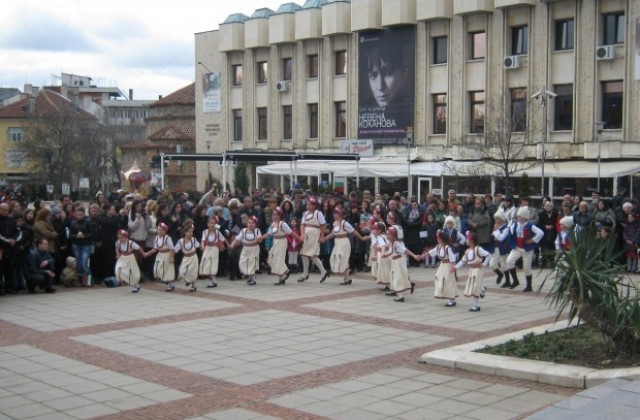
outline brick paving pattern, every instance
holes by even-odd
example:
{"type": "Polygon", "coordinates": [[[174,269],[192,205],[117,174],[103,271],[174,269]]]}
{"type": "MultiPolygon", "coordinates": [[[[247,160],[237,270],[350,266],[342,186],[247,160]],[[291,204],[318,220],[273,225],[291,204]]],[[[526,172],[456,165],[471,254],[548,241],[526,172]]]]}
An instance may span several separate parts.
{"type": "Polygon", "coordinates": [[[242,281],[221,280],[217,289],[205,289],[206,281],[199,281],[198,293],[191,293],[183,286],[168,294],[159,283],[145,283],[139,295],[131,294],[129,288],[60,290],[55,294],[19,295],[0,299],[0,419],[73,419],[98,418],[111,419],[443,419],[448,418],[479,419],[526,418],[575,394],[576,390],[419,364],[422,353],[551,322],[554,314],[545,307],[544,296],[499,289],[487,274],[489,291],[480,313],[467,312],[473,301],[460,297],[456,308],[444,308],[444,301],[433,299],[433,269],[414,268],[409,271],[418,285],[415,295],[407,295],[405,303],[396,303],[382,294],[374,283],[364,275],[355,276],[353,286],[338,286],[335,277],[320,285],[316,274],[306,283],[297,283],[293,275],[285,287],[272,287],[273,277],[260,274],[257,286],[249,287],[242,281]]]}

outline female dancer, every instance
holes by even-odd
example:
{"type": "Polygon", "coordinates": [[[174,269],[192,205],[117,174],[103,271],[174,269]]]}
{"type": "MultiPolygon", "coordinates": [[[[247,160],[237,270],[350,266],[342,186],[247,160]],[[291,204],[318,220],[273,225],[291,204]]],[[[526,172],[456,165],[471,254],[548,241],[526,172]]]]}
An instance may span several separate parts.
{"type": "Polygon", "coordinates": [[[240,256],[239,268],[242,273],[247,279],[247,284],[251,286],[256,285],[256,280],[255,273],[259,265],[259,258],[260,250],[259,244],[262,239],[261,233],[257,226],[258,222],[258,218],[254,216],[247,217],[247,227],[242,229],[236,238],[230,246],[232,248],[236,247],[237,245],[242,244],[242,248],[240,256]]]}
{"type": "Polygon", "coordinates": [[[435,289],[434,296],[439,299],[449,299],[449,302],[444,306],[451,307],[456,306],[456,298],[458,295],[455,277],[451,274],[455,271],[453,265],[456,259],[455,253],[449,245],[449,238],[447,233],[439,230],[436,235],[438,241],[438,245],[426,253],[421,256],[425,258],[428,256],[432,257],[436,256],[440,259],[440,264],[436,272],[435,289]]]}
{"type": "Polygon", "coordinates": [[[268,263],[271,269],[271,275],[278,275],[278,281],[273,285],[284,285],[289,276],[289,270],[286,263],[288,236],[293,236],[300,242],[300,237],[294,233],[290,226],[282,220],[284,212],[282,208],[278,206],[274,210],[272,215],[273,219],[272,223],[266,234],[274,239],[268,255],[268,263]]]}
{"type": "Polygon", "coordinates": [[[200,246],[197,240],[193,237],[194,233],[194,225],[191,221],[187,221],[183,229],[184,237],[180,239],[173,249],[174,255],[182,251],[183,257],[179,267],[178,280],[184,280],[187,287],[191,286],[189,292],[197,292],[196,282],[198,275],[198,269],[199,263],[197,254],[197,250],[200,246]]]}
{"type": "Polygon", "coordinates": [[[384,222],[379,222],[374,227],[374,233],[376,236],[377,240],[375,253],[377,258],[377,271],[376,275],[377,283],[381,285],[383,291],[390,291],[389,287],[391,279],[391,259],[389,258],[392,252],[391,245],[388,240],[386,234],[387,228],[384,222]]]}
{"type": "Polygon", "coordinates": [[[207,276],[209,277],[209,283],[206,288],[213,288],[217,287],[216,276],[218,271],[220,252],[224,250],[225,246],[225,239],[219,229],[218,220],[217,216],[214,215],[208,219],[207,228],[203,231],[200,246],[203,251],[199,269],[200,275],[207,276]]]}
{"type": "Polygon", "coordinates": [[[393,227],[387,228],[387,238],[390,244],[392,253],[390,258],[391,260],[391,274],[390,291],[384,294],[390,296],[396,296],[393,301],[400,302],[404,302],[403,292],[410,290],[412,295],[415,288],[415,283],[410,281],[407,266],[407,260],[406,255],[412,256],[416,261],[420,261],[420,257],[415,254],[405,247],[404,243],[397,240],[398,231],[393,227]]]}
{"type": "Polygon", "coordinates": [[[115,276],[120,286],[128,285],[133,287],[132,293],[138,293],[140,289],[139,281],[140,279],[140,272],[135,253],[140,250],[140,246],[135,242],[128,238],[128,232],[119,228],[117,235],[117,240],[115,246],[116,259],[115,270],[115,276]]]}
{"type": "MultiPolygon", "coordinates": [[[[353,282],[350,276],[351,271],[349,268],[349,263],[351,251],[351,244],[349,240],[348,234],[352,234],[362,241],[366,239],[356,231],[351,224],[344,220],[344,209],[341,207],[336,207],[333,212],[334,219],[332,231],[325,238],[325,240],[335,238],[334,245],[330,258],[331,270],[333,274],[340,274],[344,276],[341,285],[349,285],[353,282]]],[[[325,281],[323,276],[321,282],[325,281]]]]}
{"type": "Polygon", "coordinates": [[[171,238],[167,233],[169,227],[164,223],[159,223],[157,227],[157,235],[154,241],[154,247],[147,252],[143,253],[144,257],[146,258],[157,253],[157,256],[154,264],[153,273],[155,279],[166,283],[166,292],[172,292],[175,288],[173,283],[175,279],[175,273],[173,253],[174,244],[171,238]]]}
{"type": "Polygon", "coordinates": [[[326,271],[319,257],[320,251],[320,242],[324,242],[324,228],[326,221],[322,212],[316,210],[317,201],[314,197],[310,197],[307,201],[307,209],[303,215],[301,223],[301,235],[303,239],[303,243],[301,251],[303,273],[301,278],[298,279],[298,282],[303,282],[309,279],[309,264],[311,260],[321,272],[321,283],[329,276],[328,270],[326,271]]]}
{"type": "Polygon", "coordinates": [[[477,233],[473,232],[467,232],[466,239],[468,247],[458,264],[454,267],[454,271],[460,268],[466,264],[470,266],[464,294],[467,298],[473,296],[475,300],[475,304],[468,310],[471,312],[477,312],[481,310],[480,301],[485,295],[486,289],[483,285],[484,270],[483,267],[483,258],[491,255],[488,251],[477,245],[478,239],[477,233]]]}

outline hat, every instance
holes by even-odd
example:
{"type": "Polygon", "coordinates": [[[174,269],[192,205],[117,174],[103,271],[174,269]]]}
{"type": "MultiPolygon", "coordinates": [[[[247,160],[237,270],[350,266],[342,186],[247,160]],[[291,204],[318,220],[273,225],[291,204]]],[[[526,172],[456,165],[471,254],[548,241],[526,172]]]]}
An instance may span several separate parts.
{"type": "Polygon", "coordinates": [[[455,224],[455,219],[451,216],[447,216],[445,219],[445,224],[450,223],[455,224]]]}
{"type": "Polygon", "coordinates": [[[344,210],[340,207],[335,207],[337,208],[334,208],[333,212],[338,214],[342,215],[344,214],[344,210]]]}
{"type": "Polygon", "coordinates": [[[96,199],[97,198],[101,195],[105,195],[104,194],[102,191],[98,191],[95,195],[96,199]]]}
{"type": "Polygon", "coordinates": [[[506,216],[503,211],[498,211],[493,215],[494,219],[498,219],[504,221],[502,222],[506,221],[506,216]]]}
{"type": "Polygon", "coordinates": [[[571,228],[574,224],[574,221],[572,216],[564,216],[560,221],[560,225],[561,225],[567,228],[571,228]]]}
{"type": "Polygon", "coordinates": [[[283,209],[279,206],[277,206],[274,210],[274,212],[280,215],[283,215],[283,209]]]}
{"type": "Polygon", "coordinates": [[[397,238],[398,234],[397,229],[394,227],[392,226],[388,228],[387,233],[391,235],[392,236],[397,238]]]}
{"type": "Polygon", "coordinates": [[[519,207],[516,214],[517,217],[521,217],[527,219],[529,218],[529,212],[527,208],[525,207],[519,207]]]}
{"type": "Polygon", "coordinates": [[[389,213],[388,211],[387,217],[392,218],[390,219],[396,220],[397,218],[396,214],[394,212],[390,211],[389,213]]]}
{"type": "Polygon", "coordinates": [[[316,205],[317,203],[317,199],[314,197],[309,197],[307,201],[308,201],[308,204],[312,204],[316,205]]]}
{"type": "Polygon", "coordinates": [[[168,227],[166,224],[161,222],[157,226],[157,228],[160,228],[166,231],[168,231],[169,228],[168,227]]]}
{"type": "Polygon", "coordinates": [[[121,235],[128,238],[128,234],[129,235],[127,231],[123,229],[119,229],[118,231],[118,235],[121,235]]]}

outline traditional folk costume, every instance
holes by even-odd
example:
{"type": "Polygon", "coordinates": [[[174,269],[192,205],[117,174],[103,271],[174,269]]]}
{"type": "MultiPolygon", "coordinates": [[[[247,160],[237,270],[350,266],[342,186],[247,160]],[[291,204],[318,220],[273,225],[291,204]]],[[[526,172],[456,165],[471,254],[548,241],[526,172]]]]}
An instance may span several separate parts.
{"type": "Polygon", "coordinates": [[[236,241],[242,242],[242,248],[239,263],[239,268],[242,274],[248,277],[247,284],[251,285],[255,285],[255,273],[259,265],[260,250],[258,238],[262,237],[259,228],[250,229],[248,228],[243,228],[236,237],[236,241]]]}
{"type": "Polygon", "coordinates": [[[280,221],[278,222],[273,222],[268,230],[267,234],[273,238],[273,242],[268,254],[268,259],[267,261],[271,269],[271,274],[279,276],[279,282],[274,285],[283,285],[287,278],[289,270],[286,263],[288,240],[288,236],[293,232],[287,223],[280,221]],[[285,276],[284,280],[281,279],[285,276]]]}
{"type": "Polygon", "coordinates": [[[404,243],[396,240],[391,245],[391,255],[389,258],[391,262],[391,266],[390,295],[394,295],[398,296],[393,301],[400,302],[404,302],[403,292],[410,290],[412,294],[415,287],[415,283],[411,282],[409,276],[407,265],[407,255],[409,252],[404,243]]]}
{"type": "Polygon", "coordinates": [[[509,268],[513,282],[510,288],[513,289],[519,285],[515,265],[518,259],[521,258],[526,280],[526,286],[523,292],[528,292],[532,291],[532,264],[535,250],[545,233],[535,225],[528,221],[529,213],[526,208],[520,207],[517,211],[518,222],[511,225],[511,235],[515,237],[516,241],[515,247],[511,251],[507,259],[507,264],[509,268]]]}
{"type": "Polygon", "coordinates": [[[209,283],[206,288],[218,287],[215,278],[218,271],[220,251],[224,249],[224,242],[225,238],[217,228],[214,230],[205,229],[202,234],[201,245],[203,251],[199,267],[199,271],[200,275],[207,276],[209,277],[209,283]]]}
{"type": "MultiPolygon", "coordinates": [[[[314,209],[305,211],[302,218],[301,223],[304,233],[302,247],[300,253],[302,258],[303,274],[297,282],[303,282],[309,278],[309,261],[311,260],[321,272],[321,283],[330,275],[325,269],[319,257],[320,253],[320,246],[321,230],[326,225],[326,221],[322,212],[314,209]]],[[[315,207],[317,204],[317,200],[311,196],[309,203],[315,207]]]]}
{"type": "MultiPolygon", "coordinates": [[[[140,246],[133,241],[127,238],[124,242],[118,240],[115,245],[117,258],[115,268],[115,275],[119,285],[126,284],[133,287],[132,293],[136,293],[140,290],[139,281],[141,276],[138,264],[136,258],[136,251],[140,251],[140,246]]],[[[126,233],[121,231],[120,234],[126,237],[126,233]]]]}
{"type": "Polygon", "coordinates": [[[475,305],[469,310],[472,312],[480,311],[480,298],[484,297],[486,289],[483,285],[484,270],[483,269],[483,258],[487,257],[491,254],[480,246],[475,246],[467,249],[461,259],[456,266],[456,270],[467,264],[469,265],[469,271],[464,293],[466,297],[475,297],[475,305]]]}
{"type": "Polygon", "coordinates": [[[196,251],[200,245],[194,237],[189,240],[185,238],[181,238],[173,249],[175,254],[182,251],[183,257],[179,267],[178,280],[184,280],[186,286],[192,286],[189,292],[194,292],[197,290],[196,283],[198,276],[199,261],[196,251]]]}
{"type": "Polygon", "coordinates": [[[496,284],[500,284],[504,276],[505,281],[501,288],[507,288],[511,287],[509,266],[507,264],[507,258],[512,248],[511,245],[511,232],[506,223],[506,215],[501,211],[497,211],[494,216],[494,220],[498,220],[502,221],[502,225],[493,230],[492,235],[494,242],[494,250],[491,256],[489,266],[497,275],[496,284]]]}
{"type": "Polygon", "coordinates": [[[166,291],[173,291],[176,287],[172,284],[175,279],[175,269],[173,259],[171,253],[174,246],[173,242],[170,236],[165,233],[163,236],[157,235],[154,241],[154,250],[156,250],[157,254],[153,269],[154,278],[167,284],[166,291]]]}
{"type": "Polygon", "coordinates": [[[370,249],[368,261],[367,266],[371,268],[371,273],[375,280],[377,278],[378,266],[378,260],[377,256],[378,252],[378,236],[380,236],[372,231],[369,233],[370,239],[370,249]]]}
{"type": "Polygon", "coordinates": [[[391,274],[391,261],[390,257],[393,251],[390,243],[384,234],[380,234],[377,238],[377,275],[376,273],[377,284],[380,284],[384,290],[390,290],[391,274]]]}
{"type": "Polygon", "coordinates": [[[456,256],[453,250],[449,245],[439,244],[434,248],[432,249],[426,254],[432,257],[437,256],[440,261],[440,264],[435,275],[435,290],[434,297],[440,299],[449,299],[449,301],[446,305],[448,308],[456,305],[456,298],[458,295],[456,281],[455,277],[452,272],[452,267],[456,260],[456,256]]]}
{"type": "Polygon", "coordinates": [[[351,243],[348,236],[349,234],[353,234],[355,230],[351,224],[344,220],[339,221],[335,221],[331,234],[334,239],[334,246],[330,258],[330,263],[332,274],[342,274],[344,277],[342,285],[347,285],[353,283],[349,276],[350,274],[349,264],[351,253],[351,243]]]}

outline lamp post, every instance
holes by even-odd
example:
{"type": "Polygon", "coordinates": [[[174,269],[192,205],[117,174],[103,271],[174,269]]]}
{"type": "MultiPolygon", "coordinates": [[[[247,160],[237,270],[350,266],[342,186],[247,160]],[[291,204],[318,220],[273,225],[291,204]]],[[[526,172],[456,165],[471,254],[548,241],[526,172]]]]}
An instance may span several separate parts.
{"type": "MultiPolygon", "coordinates": [[[[210,180],[211,175],[210,168],[210,160],[207,160],[207,179],[205,184],[208,184],[210,180]]],[[[210,149],[212,141],[210,140],[205,141],[207,149],[207,154],[210,154],[210,149]]],[[[213,186],[212,185],[208,185],[209,189],[213,186]]]]}
{"type": "Polygon", "coordinates": [[[413,127],[407,127],[406,132],[406,137],[404,140],[407,146],[407,178],[408,184],[407,191],[408,199],[410,200],[413,194],[412,195],[411,169],[410,164],[411,166],[411,161],[410,152],[412,144],[413,138],[413,127]]]}
{"type": "Polygon", "coordinates": [[[597,122],[594,124],[596,127],[596,132],[598,144],[597,163],[597,192],[601,194],[601,135],[606,124],[606,122],[597,122]]]}
{"type": "Polygon", "coordinates": [[[548,91],[545,85],[542,90],[540,90],[533,95],[532,98],[540,101],[543,115],[542,116],[541,152],[541,197],[544,197],[545,191],[545,163],[546,153],[545,146],[547,139],[547,135],[548,127],[547,129],[548,119],[547,102],[549,97],[554,98],[557,96],[554,92],[548,91]]]}

